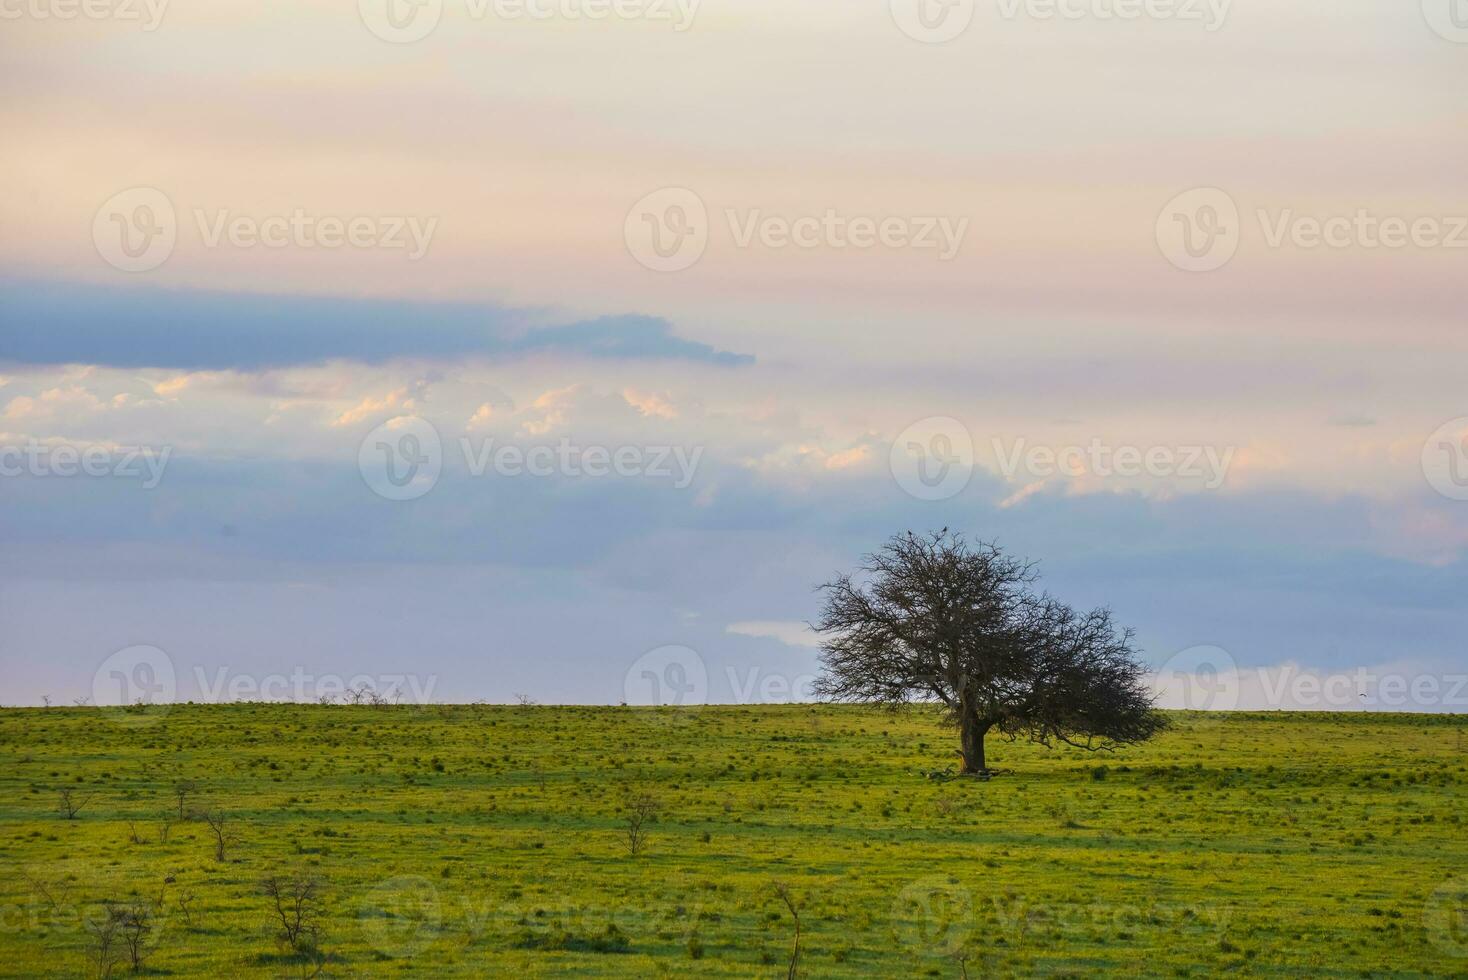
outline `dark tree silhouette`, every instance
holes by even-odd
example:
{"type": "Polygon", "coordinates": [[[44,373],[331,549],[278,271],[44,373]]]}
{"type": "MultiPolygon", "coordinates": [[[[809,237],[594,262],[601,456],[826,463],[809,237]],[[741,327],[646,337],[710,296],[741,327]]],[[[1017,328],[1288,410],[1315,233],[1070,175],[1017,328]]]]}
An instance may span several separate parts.
{"type": "Polygon", "coordinates": [[[820,587],[827,599],[816,630],[822,637],[823,672],[816,691],[835,700],[896,705],[937,700],[959,730],[964,774],[987,774],[983,741],[990,730],[1048,745],[1061,742],[1095,751],[1149,739],[1166,725],[1155,709],[1131,630],[1117,630],[1107,609],[1082,613],[1031,587],[1037,577],[1032,564],[1009,556],[993,544],[972,544],[945,529],[925,535],[897,535],[862,562],[858,580],[846,574],[820,587]]]}

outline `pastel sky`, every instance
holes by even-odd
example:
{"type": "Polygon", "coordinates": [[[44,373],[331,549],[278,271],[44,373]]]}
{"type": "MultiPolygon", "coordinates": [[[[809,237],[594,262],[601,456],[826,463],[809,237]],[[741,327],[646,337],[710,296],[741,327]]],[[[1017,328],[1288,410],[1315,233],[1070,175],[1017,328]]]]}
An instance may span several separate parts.
{"type": "MultiPolygon", "coordinates": [[[[815,672],[816,586],[900,530],[953,527],[1041,561],[1045,586],[1072,603],[1110,606],[1159,668],[1187,650],[1219,648],[1242,671],[1453,677],[1468,671],[1468,14],[1453,22],[1448,0],[1176,0],[1176,16],[1116,17],[1117,0],[1071,0],[1051,19],[1043,0],[959,0],[966,27],[942,44],[914,29],[907,0],[623,0],[634,16],[590,18],[585,0],[542,0],[535,19],[510,2],[447,0],[421,40],[381,37],[387,0],[97,0],[96,15],[61,18],[67,0],[0,0],[0,447],[40,457],[0,476],[0,644],[10,704],[90,697],[99,664],[135,644],[167,651],[181,698],[205,695],[203,677],[288,674],[432,677],[434,700],[618,702],[631,693],[648,653],[672,644],[696,652],[713,702],[777,697],[815,672]],[[625,449],[653,473],[473,472],[476,452],[507,446],[625,449]],[[424,430],[440,438],[442,471],[422,495],[390,500],[369,471],[377,443],[424,430]],[[169,454],[160,477],[55,473],[58,447],[169,454]],[[655,213],[659,235],[693,222],[700,244],[669,272],[648,267],[647,201],[698,205],[655,213]],[[171,245],[153,267],[128,272],[113,239],[135,220],[165,220],[171,245]],[[1167,229],[1214,227],[1232,249],[1216,269],[1189,272],[1167,229]],[[913,443],[958,465],[961,486],[914,483],[913,443]],[[1168,209],[1193,188],[1237,212],[1168,209]],[[1121,450],[1156,459],[1149,472],[1116,473],[1121,450]],[[1309,229],[1334,220],[1340,242],[1312,242],[1309,229]],[[1404,242],[1382,243],[1383,220],[1409,228],[1404,242]],[[361,242],[326,241],[359,220],[361,242]],[[861,223],[892,232],[862,244],[861,223]]],[[[1416,705],[1463,711],[1466,693],[1416,705]]],[[[1280,704],[1244,682],[1243,703],[1280,704]]]]}

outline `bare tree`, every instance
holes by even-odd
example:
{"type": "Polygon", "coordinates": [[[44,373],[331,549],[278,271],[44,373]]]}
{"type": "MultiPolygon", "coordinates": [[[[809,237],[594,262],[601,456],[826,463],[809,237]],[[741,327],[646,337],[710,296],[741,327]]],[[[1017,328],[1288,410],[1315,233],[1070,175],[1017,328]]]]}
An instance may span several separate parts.
{"type": "Polygon", "coordinates": [[[226,849],[228,844],[234,842],[234,835],[229,831],[227,814],[221,809],[215,808],[206,808],[193,811],[194,818],[205,824],[213,835],[215,842],[215,860],[221,862],[226,861],[226,849]]]}
{"type": "Polygon", "coordinates": [[[1148,739],[1166,725],[1154,708],[1131,630],[1117,630],[1105,608],[1083,614],[1030,587],[1037,577],[1032,564],[1006,555],[993,544],[971,545],[946,529],[926,535],[896,535],[860,565],[861,582],[845,574],[822,586],[827,599],[816,629],[822,636],[823,674],[816,691],[837,700],[900,705],[916,701],[940,702],[959,731],[964,774],[987,774],[983,739],[991,729],[1012,739],[1022,736],[1044,745],[1060,742],[1094,751],[1148,739]]]}
{"type": "Polygon", "coordinates": [[[101,918],[88,919],[86,925],[92,939],[87,953],[100,978],[109,978],[125,956],[132,973],[142,973],[147,957],[154,951],[154,917],[151,905],[145,901],[137,901],[123,905],[105,904],[101,918]]]}
{"type": "Polygon", "coordinates": [[[134,902],[123,908],[122,933],[123,941],[128,953],[131,968],[134,973],[141,973],[145,959],[152,951],[149,941],[154,929],[152,911],[147,902],[134,902]]]}
{"type": "Polygon", "coordinates": [[[54,887],[39,875],[27,870],[22,870],[22,876],[34,893],[45,901],[54,915],[62,912],[62,902],[69,902],[69,896],[70,886],[63,880],[58,880],[54,887]],[[61,892],[59,899],[56,893],[61,892]]]}
{"type": "Polygon", "coordinates": [[[262,891],[271,901],[273,918],[279,926],[278,938],[294,952],[310,954],[317,949],[323,914],[319,880],[313,877],[299,875],[289,876],[271,875],[262,880],[262,891]]]}
{"type": "Polygon", "coordinates": [[[59,809],[65,820],[73,820],[89,800],[91,796],[78,794],[73,787],[63,787],[58,789],[59,801],[59,809]]]}
{"type": "Polygon", "coordinates": [[[786,980],[796,980],[798,973],[798,964],[800,955],[801,925],[798,906],[788,884],[781,881],[775,881],[773,887],[776,895],[784,904],[789,911],[794,921],[794,935],[790,961],[786,980]]]}
{"type": "Polygon", "coordinates": [[[195,780],[178,780],[172,788],[177,804],[178,820],[185,820],[187,811],[186,807],[188,799],[199,791],[199,785],[195,780]]]}
{"type": "Polygon", "coordinates": [[[196,895],[191,888],[182,887],[175,900],[177,906],[184,917],[186,925],[191,929],[194,925],[192,905],[196,899],[196,895]]]}
{"type": "Polygon", "coordinates": [[[85,925],[89,938],[87,949],[87,958],[99,980],[110,980],[122,958],[122,950],[118,935],[120,920],[112,914],[112,907],[107,907],[100,918],[87,918],[85,925]]]}
{"type": "Polygon", "coordinates": [[[655,818],[660,805],[651,795],[641,794],[632,799],[627,806],[627,820],[626,843],[630,856],[637,857],[647,845],[647,824],[655,818]]]}
{"type": "Polygon", "coordinates": [[[373,706],[384,706],[390,703],[387,697],[379,693],[368,684],[364,683],[355,688],[348,688],[343,695],[344,701],[348,704],[356,706],[366,705],[373,706]]]}

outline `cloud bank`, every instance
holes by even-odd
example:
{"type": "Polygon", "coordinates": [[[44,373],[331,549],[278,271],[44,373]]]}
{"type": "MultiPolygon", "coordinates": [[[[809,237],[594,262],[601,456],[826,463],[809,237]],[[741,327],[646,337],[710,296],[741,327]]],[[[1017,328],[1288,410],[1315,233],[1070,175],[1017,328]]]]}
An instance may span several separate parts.
{"type": "Polygon", "coordinates": [[[662,318],[632,314],[608,316],[562,325],[539,325],[524,311],[479,304],[113,287],[84,283],[0,282],[0,359],[22,364],[45,365],[80,363],[118,367],[248,371],[342,360],[376,363],[405,358],[515,357],[545,352],[593,358],[628,359],[670,359],[726,366],[752,364],[753,356],[718,350],[711,345],[675,336],[671,324],[662,318]]]}

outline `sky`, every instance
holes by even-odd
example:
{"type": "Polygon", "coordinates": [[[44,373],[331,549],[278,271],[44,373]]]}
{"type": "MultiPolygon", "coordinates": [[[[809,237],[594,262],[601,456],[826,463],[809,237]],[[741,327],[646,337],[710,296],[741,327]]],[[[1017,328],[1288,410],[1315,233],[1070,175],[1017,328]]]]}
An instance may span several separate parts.
{"type": "Polygon", "coordinates": [[[0,0],[0,555],[0,650],[8,704],[324,696],[363,682],[411,700],[677,703],[800,700],[818,669],[818,587],[899,531],[950,527],[1038,561],[1046,589],[1131,625],[1168,706],[1458,710],[1468,707],[1468,387],[1468,12],[1459,0],[616,0],[91,0],[0,0]]]}

